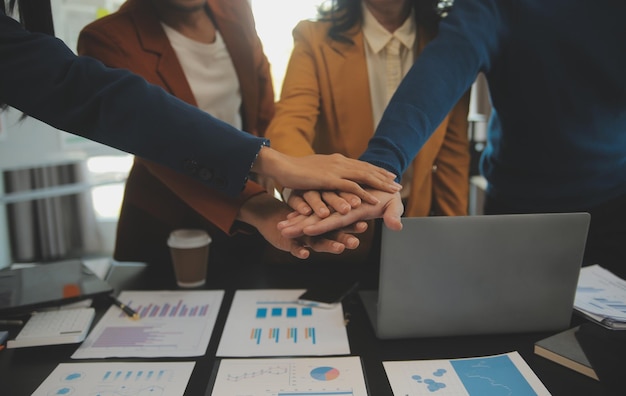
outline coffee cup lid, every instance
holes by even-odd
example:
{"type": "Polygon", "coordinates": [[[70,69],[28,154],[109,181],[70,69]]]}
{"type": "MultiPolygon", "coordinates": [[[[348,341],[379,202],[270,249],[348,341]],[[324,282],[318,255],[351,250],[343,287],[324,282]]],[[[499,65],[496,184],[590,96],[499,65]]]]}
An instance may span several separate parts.
{"type": "Polygon", "coordinates": [[[206,231],[198,229],[179,229],[171,232],[167,242],[169,247],[180,248],[193,248],[200,247],[206,245],[210,243],[212,239],[206,231]]]}

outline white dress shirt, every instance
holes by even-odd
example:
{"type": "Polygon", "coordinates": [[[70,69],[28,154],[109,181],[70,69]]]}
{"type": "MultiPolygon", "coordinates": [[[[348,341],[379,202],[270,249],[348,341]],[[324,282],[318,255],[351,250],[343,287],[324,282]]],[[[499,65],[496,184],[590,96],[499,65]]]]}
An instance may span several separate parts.
{"type": "MultiPolygon", "coordinates": [[[[363,24],[362,28],[364,40],[374,124],[375,128],[380,121],[383,113],[397,87],[414,63],[414,47],[416,42],[417,30],[413,11],[402,25],[392,33],[385,29],[375,18],[364,3],[362,3],[363,15],[363,24]]],[[[412,176],[412,167],[408,166],[402,178],[403,189],[401,195],[404,199],[409,195],[412,176]]]]}
{"type": "Polygon", "coordinates": [[[406,20],[395,32],[391,33],[384,28],[374,17],[364,3],[363,6],[363,25],[362,29],[365,43],[365,51],[368,70],[374,125],[378,124],[390,98],[387,87],[387,78],[396,82],[396,86],[392,88],[394,92],[401,80],[413,65],[414,59],[414,48],[417,32],[415,20],[412,13],[406,20]],[[397,40],[400,44],[399,53],[390,60],[389,52],[386,48],[388,43],[393,39],[397,40]],[[395,62],[397,67],[388,68],[389,64],[395,62]],[[394,75],[394,68],[399,74],[394,75]]]}

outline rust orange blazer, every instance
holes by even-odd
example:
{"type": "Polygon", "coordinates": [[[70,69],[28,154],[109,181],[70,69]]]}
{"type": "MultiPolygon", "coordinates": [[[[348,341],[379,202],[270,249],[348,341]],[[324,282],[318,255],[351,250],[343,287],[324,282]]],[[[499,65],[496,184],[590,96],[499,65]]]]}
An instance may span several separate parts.
{"type": "MultiPolygon", "coordinates": [[[[273,148],[291,155],[300,156],[316,153],[324,154],[337,152],[352,158],[357,158],[365,151],[367,144],[375,129],[371,104],[363,35],[360,28],[350,36],[354,44],[340,43],[326,36],[329,24],[325,22],[302,21],[293,29],[294,46],[283,84],[280,101],[276,105],[276,113],[266,133],[273,148]]],[[[410,195],[405,210],[405,216],[448,215],[467,215],[469,179],[468,109],[469,97],[468,93],[459,102],[442,123],[414,160],[410,195]]],[[[428,41],[428,34],[422,29],[418,29],[418,53],[428,41]]]]}
{"type": "MultiPolygon", "coordinates": [[[[215,236],[215,232],[232,233],[236,215],[244,200],[264,191],[258,184],[249,182],[239,198],[233,199],[201,185],[190,178],[143,159],[136,158],[126,183],[125,193],[118,224],[115,252],[115,259],[130,261],[161,261],[169,259],[166,241],[170,231],[176,228],[193,227],[206,229],[215,236]]],[[[79,35],[78,53],[98,58],[108,66],[128,69],[144,77],[150,82],[161,86],[174,95],[193,105],[197,105],[176,55],[168,40],[150,0],[128,0],[118,11],[85,27],[79,35]]],[[[274,96],[268,62],[256,32],[252,13],[247,0],[208,0],[207,2],[217,28],[221,34],[234,64],[241,88],[243,130],[256,135],[263,135],[274,110],[274,96]]],[[[176,139],[176,131],[172,130],[172,139],[176,139]]]]}

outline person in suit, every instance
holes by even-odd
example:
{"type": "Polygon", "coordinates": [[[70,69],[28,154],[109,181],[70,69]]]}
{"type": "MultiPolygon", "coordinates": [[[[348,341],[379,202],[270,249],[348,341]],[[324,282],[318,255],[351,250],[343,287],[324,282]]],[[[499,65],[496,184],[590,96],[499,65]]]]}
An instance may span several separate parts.
{"type": "MultiPolygon", "coordinates": [[[[435,36],[439,18],[430,0],[333,0],[328,8],[321,7],[318,21],[300,21],[293,31],[294,44],[275,115],[266,134],[275,149],[294,156],[338,152],[348,157],[357,158],[364,152],[390,98],[402,77],[425,46],[435,36]],[[397,70],[388,70],[389,61],[396,62],[397,70]],[[389,48],[393,43],[397,44],[397,49],[389,48]]],[[[467,92],[439,125],[412,162],[402,179],[406,216],[450,215],[467,215],[469,188],[468,96],[467,92]]]]}
{"type": "MultiPolygon", "coordinates": [[[[598,264],[626,278],[626,138],[626,26],[621,19],[626,13],[626,3],[614,0],[585,1],[581,0],[526,1],[465,0],[456,2],[439,25],[439,34],[425,49],[396,91],[365,153],[360,158],[399,174],[405,169],[442,119],[482,71],[487,78],[493,107],[489,124],[487,145],[481,157],[481,172],[487,181],[485,214],[560,212],[588,212],[592,216],[582,265],[598,264]],[[445,86],[436,82],[446,80],[445,86]]],[[[316,233],[324,228],[311,226],[316,233]]]]}
{"type": "MultiPolygon", "coordinates": [[[[78,41],[78,53],[99,59],[108,66],[128,69],[161,86],[170,93],[238,128],[257,136],[262,136],[274,112],[274,95],[268,62],[256,33],[251,9],[247,1],[201,0],[188,1],[172,0],[127,0],[116,13],[92,22],[81,31],[78,41]]],[[[171,231],[178,228],[201,228],[207,230],[217,245],[228,239],[222,236],[238,233],[241,223],[236,222],[240,207],[251,197],[264,191],[260,186],[250,183],[237,200],[215,192],[188,187],[181,179],[149,161],[137,157],[127,179],[118,225],[114,256],[117,260],[155,262],[169,255],[164,242],[171,231]]]]}
{"type": "MultiPolygon", "coordinates": [[[[11,106],[58,129],[82,136],[156,162],[205,187],[215,189],[232,197],[238,197],[246,185],[251,171],[280,178],[288,185],[345,190],[364,191],[358,182],[392,190],[396,188],[388,179],[388,172],[361,162],[337,156],[327,157],[291,158],[269,148],[267,139],[245,133],[168,94],[161,88],[126,70],[107,68],[100,62],[88,57],[77,56],[61,41],[53,37],[52,16],[50,2],[0,2],[0,103],[11,106]],[[24,26],[10,16],[15,9],[15,4],[19,5],[19,17],[24,26]]],[[[283,239],[283,245],[303,253],[305,241],[296,242],[299,247],[283,239]]]]}

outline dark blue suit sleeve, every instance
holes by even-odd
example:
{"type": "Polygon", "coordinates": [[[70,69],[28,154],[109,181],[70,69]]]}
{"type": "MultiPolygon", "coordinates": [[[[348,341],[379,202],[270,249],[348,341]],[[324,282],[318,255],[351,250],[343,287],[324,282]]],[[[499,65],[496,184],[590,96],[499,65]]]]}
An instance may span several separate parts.
{"type": "Polygon", "coordinates": [[[441,21],[437,37],[427,45],[401,83],[386,109],[374,135],[370,141],[367,149],[360,159],[389,170],[397,175],[402,175],[417,153],[463,94],[469,89],[480,71],[488,70],[490,61],[494,56],[503,37],[503,20],[498,2],[508,3],[508,0],[457,0],[448,16],[441,21]]]}
{"type": "Polygon", "coordinates": [[[189,175],[214,188],[233,196],[242,191],[253,163],[261,147],[267,140],[245,133],[170,95],[159,87],[147,83],[144,79],[125,70],[107,68],[100,61],[87,57],[78,57],[60,40],[51,36],[28,32],[16,21],[0,12],[0,101],[58,129],[78,135],[159,163],[172,169],[189,175]]]}

